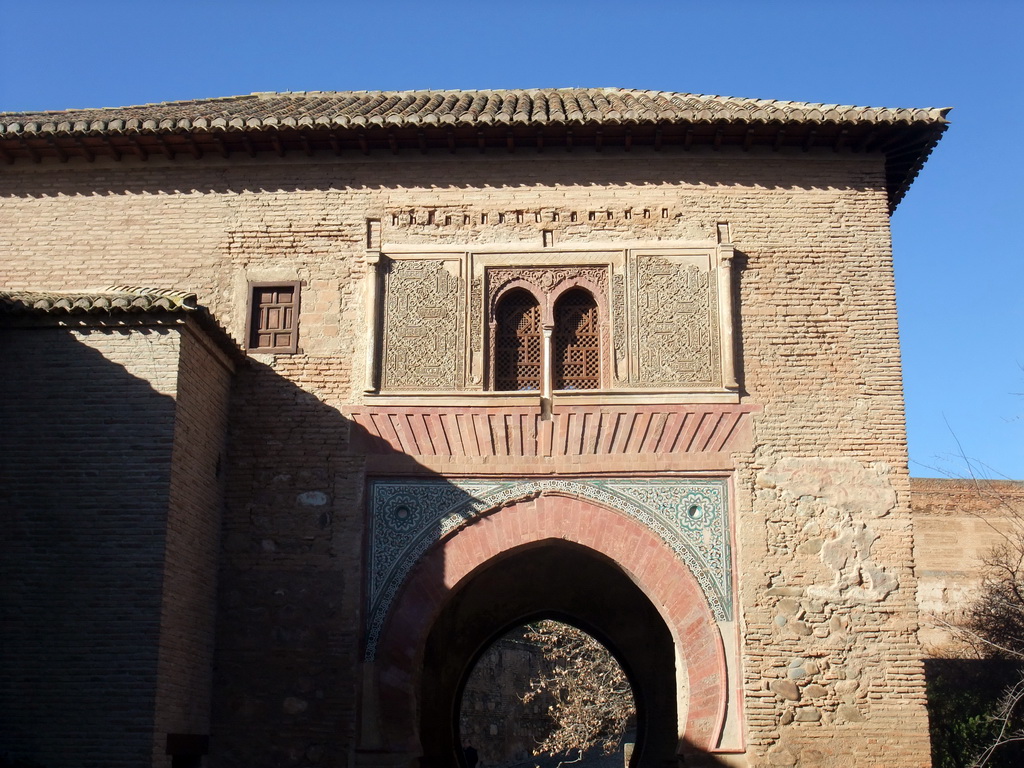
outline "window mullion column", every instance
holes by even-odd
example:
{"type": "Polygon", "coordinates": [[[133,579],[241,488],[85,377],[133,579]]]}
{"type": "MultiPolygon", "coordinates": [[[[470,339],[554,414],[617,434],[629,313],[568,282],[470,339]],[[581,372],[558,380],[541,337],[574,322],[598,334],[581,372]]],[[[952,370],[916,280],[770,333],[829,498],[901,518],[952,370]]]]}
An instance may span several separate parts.
{"type": "Polygon", "coordinates": [[[542,327],[542,349],[541,392],[542,406],[546,403],[548,408],[550,408],[553,386],[553,347],[552,343],[554,326],[549,324],[542,327]]]}

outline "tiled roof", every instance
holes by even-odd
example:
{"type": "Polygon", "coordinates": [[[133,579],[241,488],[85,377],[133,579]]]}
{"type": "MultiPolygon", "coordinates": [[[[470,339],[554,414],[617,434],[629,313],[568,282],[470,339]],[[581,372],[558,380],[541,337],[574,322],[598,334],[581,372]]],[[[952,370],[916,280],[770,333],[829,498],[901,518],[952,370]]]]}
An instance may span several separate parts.
{"type": "Polygon", "coordinates": [[[165,290],[117,286],[98,292],[77,292],[71,293],[20,291],[0,291],[0,314],[15,315],[45,314],[52,315],[99,314],[121,314],[155,312],[192,312],[200,309],[195,294],[165,290]]]}
{"type": "Polygon", "coordinates": [[[13,327],[34,326],[38,323],[63,325],[122,324],[165,322],[167,313],[178,316],[175,320],[193,319],[235,364],[245,359],[237,344],[212,316],[204,306],[198,304],[196,293],[132,286],[113,286],[97,290],[68,292],[46,291],[0,291],[0,324],[13,327]]]}
{"type": "Polygon", "coordinates": [[[0,113],[0,135],[57,135],[61,134],[196,131],[238,131],[309,127],[322,128],[455,126],[635,125],[657,123],[715,123],[880,124],[946,123],[946,109],[897,109],[740,98],[614,88],[571,88],[563,89],[460,91],[328,92],[260,93],[244,96],[110,108],[31,113],[0,113]]]}
{"type": "Polygon", "coordinates": [[[875,108],[609,88],[528,90],[262,93],[245,96],[122,107],[33,113],[0,113],[0,162],[113,158],[146,160],[151,156],[178,158],[285,156],[291,154],[349,156],[359,154],[472,150],[477,152],[591,148],[596,151],[701,147],[807,151],[811,149],[884,154],[887,191],[891,210],[899,203],[947,125],[946,109],[875,108]]]}

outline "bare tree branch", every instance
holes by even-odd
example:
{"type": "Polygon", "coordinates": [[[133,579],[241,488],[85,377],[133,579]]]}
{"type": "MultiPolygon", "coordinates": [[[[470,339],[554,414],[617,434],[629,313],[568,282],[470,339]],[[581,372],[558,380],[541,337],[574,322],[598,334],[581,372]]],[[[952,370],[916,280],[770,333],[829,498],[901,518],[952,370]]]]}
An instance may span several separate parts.
{"type": "Polygon", "coordinates": [[[538,645],[547,663],[543,672],[530,682],[530,689],[523,696],[524,703],[538,701],[546,703],[552,729],[533,750],[534,755],[568,755],[579,750],[578,759],[562,763],[578,762],[589,749],[597,747],[610,754],[619,748],[622,736],[635,713],[632,691],[623,670],[604,646],[583,631],[569,625],[551,621],[542,621],[530,627],[525,639],[538,645]]]}

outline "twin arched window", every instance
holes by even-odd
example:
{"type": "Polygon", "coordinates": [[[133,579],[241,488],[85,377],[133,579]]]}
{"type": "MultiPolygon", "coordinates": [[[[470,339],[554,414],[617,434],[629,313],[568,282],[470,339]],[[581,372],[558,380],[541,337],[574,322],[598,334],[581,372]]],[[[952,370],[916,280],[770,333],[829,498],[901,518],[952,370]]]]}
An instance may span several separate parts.
{"type": "MultiPolygon", "coordinates": [[[[502,391],[530,391],[543,389],[545,340],[540,305],[531,293],[523,289],[514,289],[501,298],[495,310],[494,389],[502,391]]],[[[563,294],[554,305],[550,350],[551,360],[552,388],[556,390],[586,390],[599,388],[601,381],[601,341],[597,303],[589,292],[581,288],[573,288],[563,294]]]]}

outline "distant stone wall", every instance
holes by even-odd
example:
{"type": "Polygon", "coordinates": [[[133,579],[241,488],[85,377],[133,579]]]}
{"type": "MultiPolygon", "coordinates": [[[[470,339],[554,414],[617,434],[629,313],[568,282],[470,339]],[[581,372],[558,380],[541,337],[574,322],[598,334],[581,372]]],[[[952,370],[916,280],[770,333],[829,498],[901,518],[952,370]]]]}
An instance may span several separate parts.
{"type": "MultiPolygon", "coordinates": [[[[538,645],[523,640],[521,628],[496,642],[481,656],[468,680],[463,694],[460,724],[460,735],[463,745],[477,749],[480,768],[556,768],[561,760],[545,756],[533,756],[533,749],[551,724],[546,712],[550,699],[543,695],[526,704],[521,699],[550,663],[546,661],[538,645]]],[[[599,746],[587,752],[582,764],[590,768],[623,768],[625,743],[629,741],[630,749],[636,732],[630,731],[622,741],[617,752],[607,756],[599,746]]]]}
{"type": "Polygon", "coordinates": [[[512,639],[502,639],[489,648],[480,659],[468,681],[463,695],[460,725],[460,735],[464,746],[473,746],[478,752],[482,766],[493,768],[516,765],[530,760],[535,739],[547,722],[545,714],[546,705],[539,700],[523,705],[519,698],[530,690],[530,682],[541,672],[543,659],[537,647],[512,639]]]}
{"type": "Polygon", "coordinates": [[[1006,541],[1006,537],[1024,531],[1024,483],[1008,481],[912,478],[911,495],[915,541],[914,550],[919,579],[918,600],[921,613],[920,637],[926,653],[932,656],[958,656],[965,652],[945,623],[955,623],[962,611],[978,593],[985,559],[993,548],[1006,541]]]}

